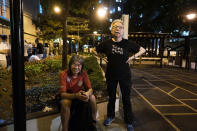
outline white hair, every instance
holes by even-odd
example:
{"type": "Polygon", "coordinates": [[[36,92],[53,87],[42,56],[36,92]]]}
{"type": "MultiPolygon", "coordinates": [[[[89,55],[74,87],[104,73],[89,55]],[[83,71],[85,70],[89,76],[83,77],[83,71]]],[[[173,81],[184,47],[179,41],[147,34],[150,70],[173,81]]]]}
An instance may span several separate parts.
{"type": "Polygon", "coordinates": [[[110,30],[111,28],[112,30],[113,25],[116,23],[122,23],[120,24],[124,25],[122,20],[120,19],[115,19],[111,24],[110,30]]]}

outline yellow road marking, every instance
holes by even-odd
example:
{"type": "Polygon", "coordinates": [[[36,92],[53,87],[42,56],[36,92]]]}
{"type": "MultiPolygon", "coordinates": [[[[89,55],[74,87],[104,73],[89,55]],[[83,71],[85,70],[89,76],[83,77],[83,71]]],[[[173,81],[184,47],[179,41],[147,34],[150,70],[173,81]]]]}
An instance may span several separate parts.
{"type": "Polygon", "coordinates": [[[166,121],[177,131],[180,131],[180,129],[175,125],[165,116],[155,107],[146,99],[143,95],[134,88],[133,88],[139,96],[143,99],[145,100],[143,101],[146,101],[158,114],[166,121]]]}
{"type": "Polygon", "coordinates": [[[160,107],[167,106],[165,107],[170,106],[185,106],[182,104],[170,104],[168,105],[154,105],[152,106],[160,107]]]}
{"type": "MultiPolygon", "coordinates": [[[[178,87],[183,90],[190,93],[191,94],[195,95],[196,97],[197,95],[197,94],[190,91],[181,87],[174,84],[168,81],[164,80],[163,80],[160,78],[151,74],[144,71],[140,71],[143,72],[156,78],[161,80],[162,81],[163,81],[172,85],[176,87],[178,87]]],[[[138,72],[137,74],[139,74],[138,72]]],[[[145,79],[144,78],[144,80],[145,80],[145,79]]]]}
{"type": "MultiPolygon", "coordinates": [[[[196,86],[197,86],[197,84],[186,81],[178,78],[174,78],[172,79],[177,79],[185,82],[186,83],[196,86]]],[[[187,75],[187,76],[191,75],[191,73],[183,72],[189,75],[187,75]]],[[[186,75],[184,74],[180,74],[180,71],[179,74],[180,75],[181,75],[185,77],[186,75]]],[[[156,75],[158,76],[162,76],[162,75],[156,75]]],[[[174,70],[172,71],[176,71],[176,72],[178,71],[174,70]]],[[[166,75],[163,75],[163,77],[164,76],[166,75]]],[[[167,70],[169,70],[168,68],[167,70]]],[[[167,74],[166,76],[168,76],[167,74]]],[[[170,74],[169,76],[171,76],[170,74]]]]}
{"type": "Polygon", "coordinates": [[[149,88],[151,87],[143,88],[136,88],[135,86],[135,89],[157,89],[153,87],[149,88]]]}
{"type": "Polygon", "coordinates": [[[186,100],[193,101],[197,101],[197,99],[181,99],[179,100],[188,101],[186,100]]]}
{"type": "Polygon", "coordinates": [[[191,115],[197,115],[197,113],[163,113],[163,115],[167,115],[170,116],[168,115],[173,116],[178,116],[191,115]]]}
{"type": "Polygon", "coordinates": [[[178,78],[174,78],[176,79],[184,82],[188,84],[190,84],[194,86],[197,86],[197,84],[186,81],[178,78]]]}
{"type": "Polygon", "coordinates": [[[165,94],[166,94],[173,98],[179,102],[186,106],[195,112],[197,112],[197,110],[190,106],[186,104],[180,100],[170,94],[167,93],[158,87],[153,85],[153,84],[146,80],[143,81],[145,81],[159,90],[165,94]]]}
{"type": "Polygon", "coordinates": [[[176,87],[169,92],[166,94],[170,94],[179,88],[180,87],[176,87]]]}

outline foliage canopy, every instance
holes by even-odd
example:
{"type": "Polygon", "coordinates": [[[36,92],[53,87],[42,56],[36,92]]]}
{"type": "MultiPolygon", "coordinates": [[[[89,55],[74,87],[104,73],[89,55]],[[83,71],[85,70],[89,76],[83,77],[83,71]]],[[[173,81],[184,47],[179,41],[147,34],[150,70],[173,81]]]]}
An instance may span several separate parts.
{"type": "Polygon", "coordinates": [[[69,5],[65,5],[68,4],[64,1],[66,0],[41,0],[40,2],[42,7],[43,13],[39,14],[38,19],[39,20],[34,20],[33,22],[39,30],[38,35],[38,36],[44,40],[50,40],[55,39],[62,36],[63,29],[63,25],[62,23],[64,20],[65,15],[67,18],[67,28],[68,34],[76,35],[78,32],[82,33],[86,33],[90,30],[88,25],[89,21],[89,16],[94,6],[96,5],[97,1],[98,0],[67,0],[69,5]],[[56,14],[54,11],[54,6],[58,6],[61,10],[60,14],[56,14]],[[68,14],[65,14],[66,7],[69,7],[69,11],[68,14]]]}

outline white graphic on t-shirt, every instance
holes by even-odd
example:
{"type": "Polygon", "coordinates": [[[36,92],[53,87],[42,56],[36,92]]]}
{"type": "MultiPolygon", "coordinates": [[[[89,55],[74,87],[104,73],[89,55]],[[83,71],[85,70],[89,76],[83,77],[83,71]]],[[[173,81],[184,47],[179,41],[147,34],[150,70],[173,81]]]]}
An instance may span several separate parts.
{"type": "Polygon", "coordinates": [[[81,79],[78,83],[78,86],[82,86],[83,85],[83,81],[81,79]]]}
{"type": "Polygon", "coordinates": [[[71,81],[70,77],[67,77],[67,82],[70,82],[71,81]]]}
{"type": "Polygon", "coordinates": [[[115,45],[112,45],[112,54],[119,54],[123,55],[123,48],[121,48],[115,45]]]}

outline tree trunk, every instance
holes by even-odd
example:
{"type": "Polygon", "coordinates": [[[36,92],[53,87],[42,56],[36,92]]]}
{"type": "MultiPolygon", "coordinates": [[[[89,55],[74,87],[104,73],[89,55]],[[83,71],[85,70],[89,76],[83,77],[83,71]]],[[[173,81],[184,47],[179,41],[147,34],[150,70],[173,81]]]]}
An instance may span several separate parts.
{"type": "Polygon", "coordinates": [[[62,21],[63,27],[63,34],[62,32],[63,41],[62,56],[62,70],[67,69],[67,53],[68,55],[67,50],[67,20],[66,17],[64,21],[62,21]]]}
{"type": "Polygon", "coordinates": [[[67,69],[67,53],[68,55],[67,50],[67,17],[69,14],[70,0],[64,0],[63,3],[65,6],[64,11],[62,15],[63,21],[62,19],[63,31],[62,35],[63,39],[63,43],[62,58],[62,70],[67,69]]]}

